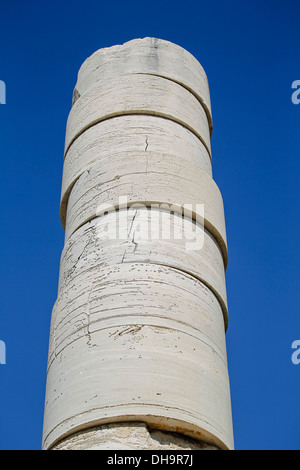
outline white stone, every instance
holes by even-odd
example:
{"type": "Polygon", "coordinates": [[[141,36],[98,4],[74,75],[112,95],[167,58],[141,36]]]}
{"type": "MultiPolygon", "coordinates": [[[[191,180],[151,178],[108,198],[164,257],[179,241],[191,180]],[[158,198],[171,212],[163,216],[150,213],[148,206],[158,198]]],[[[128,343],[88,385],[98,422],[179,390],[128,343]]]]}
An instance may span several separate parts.
{"type": "Polygon", "coordinates": [[[177,83],[153,75],[130,75],[120,79],[113,77],[102,85],[91,89],[76,101],[69,114],[67,124],[65,144],[65,153],[73,141],[85,130],[97,123],[116,116],[132,114],[145,114],[161,116],[174,121],[183,125],[193,132],[203,143],[210,154],[210,134],[207,116],[201,104],[194,95],[177,83]]]}
{"type": "Polygon", "coordinates": [[[132,419],[140,415],[143,421],[166,430],[181,430],[184,434],[204,439],[221,447],[232,447],[232,437],[222,435],[230,430],[230,401],[223,314],[218,300],[206,286],[193,277],[173,268],[142,263],[124,263],[102,267],[91,278],[84,272],[65,286],[53,309],[47,380],[47,394],[44,430],[45,446],[51,446],[57,436],[75,432],[78,427],[88,427],[97,423],[132,419]],[[211,423],[218,423],[218,429],[213,429],[211,423]]]}
{"type": "Polygon", "coordinates": [[[207,77],[203,68],[193,55],[180,46],[165,40],[149,37],[132,40],[120,45],[100,49],[85,60],[78,73],[78,78],[75,90],[77,95],[82,95],[91,89],[108,81],[113,77],[121,77],[132,74],[144,74],[155,75],[178,83],[195,94],[203,106],[207,114],[210,126],[212,128],[211,108],[209,88],[207,77]]]}
{"type": "Polygon", "coordinates": [[[205,172],[198,167],[190,165],[186,166],[176,159],[164,161],[157,155],[144,152],[142,153],[128,152],[120,157],[116,161],[112,158],[105,168],[101,162],[93,164],[90,169],[80,176],[74,185],[69,195],[66,222],[66,239],[83,224],[106,211],[108,207],[118,210],[120,197],[126,198],[127,204],[140,203],[149,206],[155,203],[181,207],[191,205],[194,217],[201,215],[198,211],[204,204],[204,215],[205,227],[216,239],[222,251],[226,267],[227,261],[227,245],[223,202],[221,194],[214,180],[205,172]]]}
{"type": "Polygon", "coordinates": [[[104,266],[114,265],[124,263],[150,263],[174,268],[190,274],[200,280],[214,292],[222,307],[226,328],[228,321],[227,301],[225,279],[225,270],[221,251],[215,240],[202,226],[198,226],[188,218],[183,219],[177,214],[173,215],[166,211],[139,209],[131,209],[127,211],[118,211],[94,219],[77,230],[66,242],[61,256],[59,286],[58,291],[62,296],[67,285],[76,282],[77,276],[84,276],[85,281],[95,279],[104,266]]]}
{"type": "Polygon", "coordinates": [[[49,350],[49,365],[68,343],[84,335],[88,344],[90,340],[89,333],[100,328],[127,326],[133,323],[140,325],[146,324],[172,328],[195,335],[205,336],[207,342],[213,342],[222,356],[226,356],[223,313],[219,302],[212,292],[202,282],[183,272],[171,267],[142,263],[128,263],[102,267],[94,278],[83,275],[77,277],[61,293],[54,306],[52,318],[52,326],[53,336],[49,350]]]}
{"type": "MultiPolygon", "coordinates": [[[[70,147],[65,157],[64,164],[61,197],[61,218],[63,226],[65,227],[66,208],[69,194],[74,183],[82,173],[88,170],[93,163],[100,161],[104,168],[114,165],[117,173],[119,160],[128,152],[145,153],[151,159],[152,153],[157,159],[155,163],[159,168],[159,162],[177,161],[184,165],[198,166],[212,176],[211,160],[209,154],[201,142],[193,133],[183,126],[170,120],[155,116],[133,115],[127,115],[110,119],[97,124],[89,128],[76,139],[70,147]]],[[[131,163],[127,157],[127,166],[131,163]]]]}
{"type": "Polygon", "coordinates": [[[88,341],[85,335],[67,344],[48,367],[44,444],[46,448],[52,445],[59,438],[78,429],[106,423],[139,419],[154,427],[172,431],[178,431],[224,448],[232,448],[230,395],[226,359],[214,348],[214,344],[206,338],[175,329],[152,325],[134,323],[90,331],[88,341]]]}

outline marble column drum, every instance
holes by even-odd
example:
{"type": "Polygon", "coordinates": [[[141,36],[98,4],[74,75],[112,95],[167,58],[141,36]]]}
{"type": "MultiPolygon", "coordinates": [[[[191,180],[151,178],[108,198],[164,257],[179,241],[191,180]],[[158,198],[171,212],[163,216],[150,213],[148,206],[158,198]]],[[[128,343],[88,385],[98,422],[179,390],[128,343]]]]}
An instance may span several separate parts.
{"type": "Polygon", "coordinates": [[[225,275],[228,257],[223,200],[213,176],[211,147],[212,121],[209,89],[206,74],[197,60],[181,47],[161,39],[144,38],[96,51],[80,68],[67,123],[61,196],[60,216],[65,233],[65,243],[61,256],[57,299],[52,312],[50,333],[42,449],[234,449],[226,343],[228,312],[225,275]]]}

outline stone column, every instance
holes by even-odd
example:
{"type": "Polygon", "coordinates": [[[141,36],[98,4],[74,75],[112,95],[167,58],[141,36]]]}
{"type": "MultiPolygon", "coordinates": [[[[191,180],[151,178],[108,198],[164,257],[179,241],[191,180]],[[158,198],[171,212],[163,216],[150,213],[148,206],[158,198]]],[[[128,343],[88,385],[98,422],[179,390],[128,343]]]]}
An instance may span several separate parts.
{"type": "Polygon", "coordinates": [[[99,50],[86,60],[80,68],[67,124],[61,202],[61,219],[65,232],[65,243],[61,257],[58,294],[52,313],[47,378],[43,441],[43,449],[182,449],[233,449],[233,437],[225,336],[228,322],[225,275],[228,258],[223,204],[220,192],[212,177],[211,146],[212,122],[209,89],[205,72],[197,60],[183,48],[164,40],[145,38],[99,50]]]}

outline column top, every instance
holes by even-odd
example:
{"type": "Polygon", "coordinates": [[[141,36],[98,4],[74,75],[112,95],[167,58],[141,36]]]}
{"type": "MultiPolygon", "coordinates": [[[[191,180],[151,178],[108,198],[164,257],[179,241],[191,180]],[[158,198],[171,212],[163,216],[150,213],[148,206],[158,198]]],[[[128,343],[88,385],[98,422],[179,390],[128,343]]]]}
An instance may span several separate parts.
{"type": "Polygon", "coordinates": [[[209,124],[211,134],[212,132],[212,117],[209,87],[206,74],[202,66],[199,62],[192,54],[182,47],[169,41],[157,38],[148,37],[131,40],[120,45],[102,48],[96,51],[84,61],[79,70],[76,84],[73,95],[73,103],[81,96],[93,88],[105,83],[113,77],[136,74],[156,75],[173,81],[181,85],[195,95],[202,105],[205,111],[209,124]]]}

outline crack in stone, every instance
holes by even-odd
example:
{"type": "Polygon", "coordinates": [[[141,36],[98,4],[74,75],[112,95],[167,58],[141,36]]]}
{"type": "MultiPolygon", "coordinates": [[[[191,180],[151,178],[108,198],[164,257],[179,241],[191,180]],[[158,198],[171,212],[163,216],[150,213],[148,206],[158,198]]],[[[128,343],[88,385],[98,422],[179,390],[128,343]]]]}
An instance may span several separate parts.
{"type": "Polygon", "coordinates": [[[135,218],[137,214],[137,209],[132,219],[130,227],[128,232],[128,236],[129,236],[132,229],[135,218]]]}
{"type": "MultiPolygon", "coordinates": [[[[137,214],[137,210],[136,210],[131,222],[130,227],[128,233],[128,238],[130,235],[131,231],[133,227],[134,221],[137,214]]],[[[136,251],[138,243],[136,241],[135,243],[134,236],[135,232],[133,232],[132,237],[132,242],[135,246],[133,252],[134,253],[136,251]]],[[[121,261],[121,265],[124,261],[124,257],[125,258],[127,252],[127,248],[126,247],[121,261]]]]}

